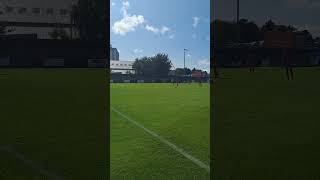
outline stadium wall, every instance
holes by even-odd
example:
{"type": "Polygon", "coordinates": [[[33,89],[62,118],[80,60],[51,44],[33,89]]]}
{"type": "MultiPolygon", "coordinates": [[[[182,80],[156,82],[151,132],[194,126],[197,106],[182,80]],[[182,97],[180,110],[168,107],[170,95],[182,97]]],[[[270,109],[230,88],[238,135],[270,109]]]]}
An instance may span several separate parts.
{"type": "MultiPolygon", "coordinates": [[[[281,67],[282,48],[255,48],[257,49],[249,48],[222,48],[220,49],[213,49],[216,56],[216,66],[219,67],[236,68],[241,67],[245,67],[248,56],[249,53],[255,54],[256,58],[254,66],[260,67],[281,67]]],[[[294,50],[296,57],[292,61],[292,65],[298,67],[320,66],[320,49],[302,49],[298,50],[294,50]]]]}
{"type": "Polygon", "coordinates": [[[58,40],[20,39],[2,39],[0,42],[0,61],[0,67],[68,67],[76,67],[80,68],[95,67],[107,67],[107,49],[106,45],[102,43],[102,41],[73,40],[58,40]]]}
{"type": "Polygon", "coordinates": [[[131,74],[111,74],[110,78],[110,82],[115,83],[164,83],[181,82],[190,82],[194,81],[197,82],[199,81],[204,82],[208,82],[210,78],[208,77],[184,77],[176,76],[156,77],[150,77],[138,75],[131,74]]]}

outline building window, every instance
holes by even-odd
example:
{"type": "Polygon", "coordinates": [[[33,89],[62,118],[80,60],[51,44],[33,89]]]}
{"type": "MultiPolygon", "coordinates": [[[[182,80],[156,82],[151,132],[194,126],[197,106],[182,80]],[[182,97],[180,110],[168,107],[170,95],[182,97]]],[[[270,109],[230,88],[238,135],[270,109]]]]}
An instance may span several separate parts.
{"type": "Polygon", "coordinates": [[[54,13],[54,9],[52,8],[48,8],[46,12],[48,15],[53,15],[54,13]]]}
{"type": "Polygon", "coordinates": [[[14,9],[15,8],[7,6],[5,9],[6,12],[8,13],[12,13],[14,9]]]}
{"type": "Polygon", "coordinates": [[[32,11],[32,13],[36,14],[40,14],[40,8],[33,8],[32,11]]]}
{"type": "Polygon", "coordinates": [[[64,16],[67,15],[68,11],[65,9],[60,9],[60,15],[64,16]]]}

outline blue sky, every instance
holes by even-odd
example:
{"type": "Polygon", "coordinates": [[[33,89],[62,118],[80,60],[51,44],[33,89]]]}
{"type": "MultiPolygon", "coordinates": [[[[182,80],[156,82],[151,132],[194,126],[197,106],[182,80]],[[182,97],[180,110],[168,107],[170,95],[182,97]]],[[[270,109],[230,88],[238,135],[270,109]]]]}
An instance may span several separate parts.
{"type": "Polygon", "coordinates": [[[112,46],[118,49],[120,53],[120,60],[133,60],[138,57],[147,56],[151,56],[157,53],[167,53],[175,67],[183,67],[183,48],[190,49],[186,56],[186,67],[191,68],[195,67],[205,70],[209,70],[210,48],[210,0],[125,0],[110,0],[111,14],[110,20],[111,36],[111,42],[112,46]]]}

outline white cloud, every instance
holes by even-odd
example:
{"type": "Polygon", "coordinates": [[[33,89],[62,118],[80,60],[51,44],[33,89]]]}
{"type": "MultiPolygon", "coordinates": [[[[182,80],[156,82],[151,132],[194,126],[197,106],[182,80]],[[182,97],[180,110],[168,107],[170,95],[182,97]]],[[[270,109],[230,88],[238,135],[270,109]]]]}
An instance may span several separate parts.
{"type": "Polygon", "coordinates": [[[175,34],[172,34],[168,36],[170,40],[171,39],[174,39],[175,38],[175,34]]]}
{"type": "Polygon", "coordinates": [[[119,21],[115,22],[112,28],[112,30],[115,34],[126,35],[128,32],[135,31],[135,28],[139,26],[139,25],[144,23],[144,17],[140,15],[137,16],[135,15],[131,16],[129,16],[125,17],[119,21]]]}
{"type": "MultiPolygon", "coordinates": [[[[170,28],[166,26],[163,26],[160,28],[155,27],[146,23],[146,21],[143,15],[132,15],[128,13],[128,9],[130,8],[130,4],[129,1],[123,1],[122,3],[121,12],[123,16],[124,17],[120,20],[115,22],[112,27],[112,32],[116,34],[124,36],[125,35],[130,32],[131,32],[135,31],[137,27],[141,26],[145,28],[148,31],[150,31],[157,34],[161,34],[163,35],[170,31],[170,28]]],[[[174,38],[174,35],[170,35],[169,38],[172,39],[174,38]]]]}
{"type": "Polygon", "coordinates": [[[164,34],[169,31],[171,30],[167,27],[165,26],[162,26],[162,28],[158,28],[151,25],[147,25],[145,26],[146,30],[147,30],[157,34],[158,33],[164,34]]]}
{"type": "Polygon", "coordinates": [[[123,1],[122,4],[121,12],[123,13],[123,17],[129,16],[128,15],[128,10],[130,6],[130,5],[129,1],[123,1]]]}
{"type": "Polygon", "coordinates": [[[192,17],[193,21],[192,27],[193,26],[195,29],[199,23],[200,18],[198,17],[192,17]]]}
{"type": "Polygon", "coordinates": [[[134,49],[134,51],[132,51],[136,54],[139,54],[143,52],[145,50],[141,49],[134,49]]]}
{"type": "Polygon", "coordinates": [[[122,4],[124,9],[128,9],[130,6],[130,5],[129,1],[123,1],[122,4]]]}
{"type": "Polygon", "coordinates": [[[111,6],[115,6],[117,4],[115,2],[111,2],[111,6]]]}
{"type": "Polygon", "coordinates": [[[122,3],[122,7],[121,10],[123,14],[123,18],[120,20],[115,22],[112,27],[112,31],[116,34],[122,35],[126,35],[129,32],[135,31],[135,30],[137,27],[145,22],[144,16],[140,15],[132,15],[128,14],[128,10],[130,6],[130,5],[129,1],[125,1],[122,3]]]}
{"type": "Polygon", "coordinates": [[[161,30],[160,31],[161,34],[163,34],[171,30],[167,27],[166,26],[162,26],[161,30]]]}
{"type": "Polygon", "coordinates": [[[156,33],[160,32],[159,31],[159,29],[154,27],[150,25],[146,25],[145,29],[146,27],[146,30],[156,33]]]}
{"type": "Polygon", "coordinates": [[[207,59],[203,59],[198,61],[198,65],[205,67],[211,66],[210,65],[210,61],[207,59]]]}

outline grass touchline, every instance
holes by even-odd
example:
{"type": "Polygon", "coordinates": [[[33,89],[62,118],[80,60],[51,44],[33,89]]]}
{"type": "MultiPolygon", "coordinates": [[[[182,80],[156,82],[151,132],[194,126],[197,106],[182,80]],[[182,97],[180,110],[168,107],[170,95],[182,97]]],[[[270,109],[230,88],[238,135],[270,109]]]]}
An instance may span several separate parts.
{"type": "Polygon", "coordinates": [[[144,126],[133,120],[129,117],[115,109],[115,108],[112,107],[110,108],[118,114],[125,118],[125,119],[139,127],[151,135],[156,138],[163,143],[167,145],[177,152],[178,152],[185,157],[190,160],[194,163],[200,167],[204,169],[208,172],[210,172],[210,167],[198,159],[194,157],[181,148],[172,143],[154,132],[144,127],[144,126]]]}

